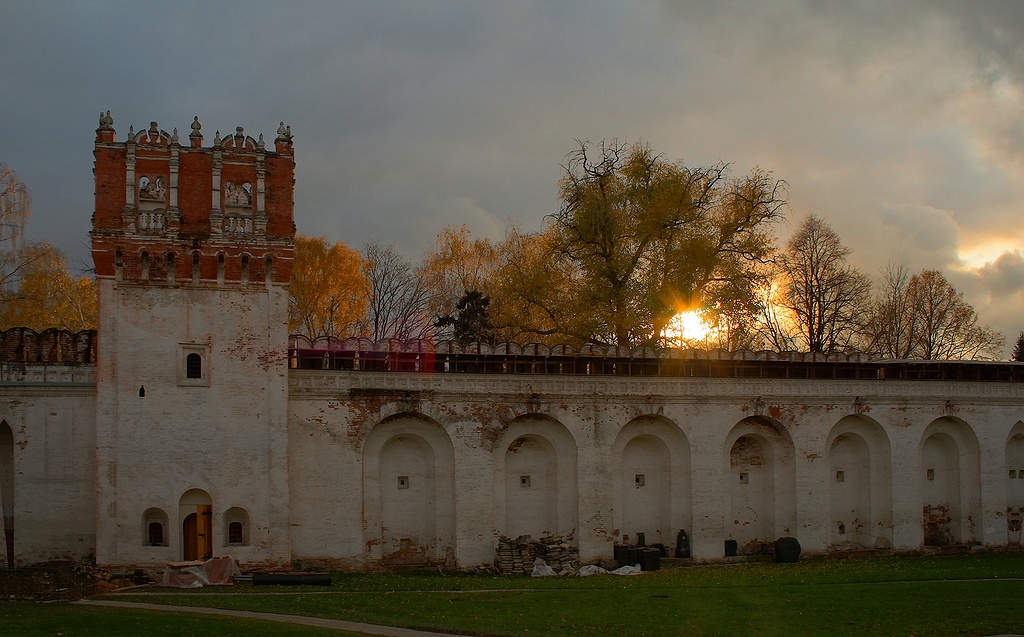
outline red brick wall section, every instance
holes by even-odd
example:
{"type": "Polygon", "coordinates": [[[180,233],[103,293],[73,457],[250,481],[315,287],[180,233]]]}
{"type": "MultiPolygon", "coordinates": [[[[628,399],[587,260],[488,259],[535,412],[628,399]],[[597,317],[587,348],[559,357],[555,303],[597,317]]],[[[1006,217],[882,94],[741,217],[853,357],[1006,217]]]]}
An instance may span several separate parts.
{"type": "MultiPolygon", "coordinates": [[[[249,236],[227,235],[215,238],[211,222],[213,187],[214,148],[179,148],[178,197],[180,224],[166,223],[162,231],[132,232],[131,222],[125,222],[125,188],[127,165],[126,143],[113,141],[117,136],[112,130],[97,131],[95,154],[96,200],[92,237],[93,257],[98,277],[112,277],[116,275],[115,254],[119,247],[122,254],[121,280],[144,284],[167,284],[166,256],[169,251],[175,254],[175,278],[182,284],[192,283],[193,251],[200,253],[200,278],[204,285],[217,280],[219,252],[224,254],[224,277],[226,282],[240,282],[242,254],[249,256],[249,282],[254,285],[264,284],[266,259],[270,255],[273,265],[273,281],[284,285],[290,280],[294,240],[294,163],[291,141],[274,145],[281,152],[265,151],[265,209],[267,217],[266,234],[249,236]],[[143,281],[140,255],[144,249],[149,255],[149,278],[143,281]]],[[[223,193],[228,182],[252,184],[254,217],[257,205],[257,150],[251,149],[221,149],[221,207],[223,212],[223,193]]],[[[171,149],[165,145],[153,146],[139,144],[136,148],[135,182],[144,176],[165,178],[169,203],[171,149]]],[[[129,220],[135,211],[128,208],[129,220]]]]}

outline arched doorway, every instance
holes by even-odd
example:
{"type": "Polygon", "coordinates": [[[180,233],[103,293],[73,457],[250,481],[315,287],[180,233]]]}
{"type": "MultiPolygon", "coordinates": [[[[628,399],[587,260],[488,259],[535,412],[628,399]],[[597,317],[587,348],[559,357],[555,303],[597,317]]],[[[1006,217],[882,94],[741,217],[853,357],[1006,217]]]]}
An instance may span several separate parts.
{"type": "Polygon", "coordinates": [[[182,538],[181,543],[182,559],[186,561],[197,560],[205,560],[213,557],[212,500],[207,492],[200,489],[191,489],[183,494],[179,502],[179,514],[181,521],[182,538]]]}

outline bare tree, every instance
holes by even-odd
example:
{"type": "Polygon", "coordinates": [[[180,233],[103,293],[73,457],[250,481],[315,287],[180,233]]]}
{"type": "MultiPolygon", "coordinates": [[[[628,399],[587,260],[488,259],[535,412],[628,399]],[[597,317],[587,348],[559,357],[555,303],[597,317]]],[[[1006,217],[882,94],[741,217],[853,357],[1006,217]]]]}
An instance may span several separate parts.
{"type": "Polygon", "coordinates": [[[906,359],[914,357],[918,346],[918,334],[917,317],[907,290],[910,275],[905,265],[890,263],[882,273],[882,278],[873,302],[865,340],[865,350],[871,353],[885,358],[906,359]]]}
{"type": "Polygon", "coordinates": [[[874,303],[866,332],[866,351],[882,357],[905,359],[993,359],[999,355],[1004,343],[1003,336],[987,327],[979,325],[975,310],[938,270],[926,270],[909,277],[905,266],[890,266],[883,274],[883,285],[874,303]]]}
{"type": "Polygon", "coordinates": [[[854,339],[861,330],[870,290],[869,278],[847,262],[850,250],[842,244],[838,234],[823,220],[811,214],[799,227],[778,260],[784,278],[780,302],[792,315],[799,344],[812,352],[830,353],[849,350],[854,339]]]}
{"type": "Polygon", "coordinates": [[[954,360],[993,359],[998,356],[1005,342],[1004,337],[986,326],[979,326],[976,311],[938,270],[925,270],[910,279],[907,286],[908,295],[916,320],[918,347],[916,353],[922,359],[947,359],[954,360]]]}
{"type": "Polygon", "coordinates": [[[396,251],[393,245],[382,245],[375,242],[367,245],[363,252],[364,272],[369,284],[365,332],[375,341],[390,338],[411,340],[428,337],[433,329],[428,305],[429,294],[411,263],[396,251]]]}
{"type": "Polygon", "coordinates": [[[8,291],[15,288],[21,272],[25,265],[24,238],[24,229],[28,218],[31,213],[31,198],[27,187],[6,163],[0,161],[0,287],[8,291]]]}

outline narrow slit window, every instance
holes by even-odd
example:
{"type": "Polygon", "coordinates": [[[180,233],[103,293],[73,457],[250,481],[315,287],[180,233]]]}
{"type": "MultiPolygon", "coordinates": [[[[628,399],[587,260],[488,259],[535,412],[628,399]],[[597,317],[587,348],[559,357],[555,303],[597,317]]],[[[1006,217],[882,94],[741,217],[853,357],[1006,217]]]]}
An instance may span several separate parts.
{"type": "Polygon", "coordinates": [[[739,476],[739,480],[740,484],[748,484],[749,482],[749,474],[746,472],[740,472],[739,476]]]}
{"type": "Polygon", "coordinates": [[[398,476],[397,480],[398,482],[398,489],[409,489],[409,476],[398,476]]]}
{"type": "Polygon", "coordinates": [[[249,259],[248,255],[242,255],[241,260],[241,282],[246,284],[249,280],[249,259]]]}
{"type": "Polygon", "coordinates": [[[140,255],[140,260],[141,280],[149,280],[149,274],[150,264],[149,255],[147,251],[143,250],[140,255]]]}
{"type": "Polygon", "coordinates": [[[645,487],[645,474],[635,474],[635,480],[634,480],[636,488],[645,487]]]}
{"type": "Polygon", "coordinates": [[[175,278],[175,260],[173,252],[168,252],[166,256],[167,282],[174,282],[175,278]]]}
{"type": "Polygon", "coordinates": [[[200,279],[200,256],[198,251],[194,251],[192,254],[192,284],[198,284],[200,279]]]}
{"type": "Polygon", "coordinates": [[[930,468],[926,470],[926,479],[932,482],[935,478],[935,470],[931,468],[930,468]]]}
{"type": "Polygon", "coordinates": [[[531,485],[531,479],[529,475],[521,475],[520,478],[520,483],[521,487],[525,488],[529,488],[531,485]]]}
{"type": "Polygon", "coordinates": [[[844,482],[845,478],[845,475],[843,470],[837,470],[835,474],[835,481],[838,482],[844,482]]]}

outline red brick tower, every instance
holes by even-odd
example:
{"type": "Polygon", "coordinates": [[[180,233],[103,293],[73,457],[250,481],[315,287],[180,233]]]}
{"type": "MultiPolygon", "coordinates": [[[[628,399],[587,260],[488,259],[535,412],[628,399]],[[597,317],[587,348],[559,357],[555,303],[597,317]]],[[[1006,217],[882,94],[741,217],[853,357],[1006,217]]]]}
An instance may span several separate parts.
{"type": "Polygon", "coordinates": [[[225,138],[215,135],[212,147],[205,147],[198,117],[193,121],[188,146],[180,146],[177,129],[169,135],[152,122],[149,129],[136,134],[131,128],[126,142],[117,142],[109,112],[101,117],[95,145],[96,204],[92,232],[92,251],[98,277],[113,277],[122,281],[167,283],[172,280],[184,284],[265,283],[287,284],[290,279],[294,240],[293,206],[294,162],[290,129],[280,125],[274,151],[266,151],[262,133],[258,140],[244,134],[241,127],[225,138]]]}
{"type": "Polygon", "coordinates": [[[127,140],[118,143],[109,112],[101,115],[95,146],[96,201],[91,238],[99,295],[96,427],[97,468],[96,557],[98,564],[155,563],[228,555],[247,563],[280,563],[290,560],[287,451],[287,307],[294,246],[293,201],[294,165],[291,131],[281,124],[272,152],[240,128],[206,148],[197,116],[187,146],[180,145],[178,134],[161,131],[155,122],[139,133],[130,128],[127,140]]]}

